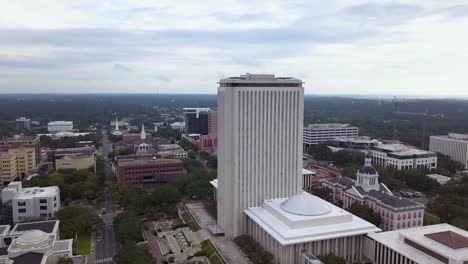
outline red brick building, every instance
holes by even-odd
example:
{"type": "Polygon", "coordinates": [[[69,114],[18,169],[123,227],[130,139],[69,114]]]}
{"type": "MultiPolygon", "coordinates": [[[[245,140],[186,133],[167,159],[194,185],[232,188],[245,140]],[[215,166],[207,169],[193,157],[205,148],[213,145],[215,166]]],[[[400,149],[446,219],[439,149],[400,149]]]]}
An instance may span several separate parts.
{"type": "Polygon", "coordinates": [[[152,188],[161,186],[178,177],[186,174],[183,162],[178,159],[169,159],[155,158],[143,156],[128,155],[130,156],[124,156],[116,157],[115,170],[117,176],[118,182],[133,187],[139,187],[152,188]]]}
{"type": "Polygon", "coordinates": [[[1,139],[0,140],[0,152],[8,152],[8,150],[23,147],[30,147],[35,148],[35,151],[36,163],[39,164],[41,160],[41,157],[40,152],[41,154],[40,138],[37,136],[32,136],[16,135],[12,137],[5,137],[1,139]]]}

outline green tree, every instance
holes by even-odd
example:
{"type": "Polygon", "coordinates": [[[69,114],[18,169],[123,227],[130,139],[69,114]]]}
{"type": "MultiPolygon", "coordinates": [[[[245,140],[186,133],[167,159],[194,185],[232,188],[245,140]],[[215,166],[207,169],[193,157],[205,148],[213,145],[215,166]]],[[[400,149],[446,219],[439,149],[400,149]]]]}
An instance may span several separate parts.
{"type": "Polygon", "coordinates": [[[118,253],[115,258],[115,259],[118,264],[154,264],[157,262],[156,261],[151,254],[146,246],[138,246],[133,243],[126,243],[118,253]]]}
{"type": "Polygon", "coordinates": [[[377,226],[379,226],[381,222],[381,218],[379,214],[374,212],[372,209],[364,205],[362,205],[358,203],[354,203],[349,207],[347,209],[348,211],[353,214],[377,226]]]}
{"type": "Polygon", "coordinates": [[[75,235],[75,233],[88,233],[92,231],[96,226],[102,224],[102,219],[95,213],[89,209],[84,207],[78,206],[66,206],[59,210],[56,214],[57,219],[60,220],[61,226],[61,238],[73,238],[75,235]]]}
{"type": "Polygon", "coordinates": [[[130,211],[119,214],[114,220],[114,223],[118,236],[122,243],[126,244],[130,243],[130,244],[138,242],[142,240],[141,230],[143,226],[140,220],[134,212],[130,211]]]}

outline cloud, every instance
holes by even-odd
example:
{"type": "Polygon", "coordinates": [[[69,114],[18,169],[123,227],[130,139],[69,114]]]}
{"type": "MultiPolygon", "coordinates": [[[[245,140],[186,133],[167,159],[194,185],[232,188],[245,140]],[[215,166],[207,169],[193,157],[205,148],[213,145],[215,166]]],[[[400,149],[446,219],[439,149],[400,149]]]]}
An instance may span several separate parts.
{"type": "Polygon", "coordinates": [[[153,74],[153,78],[160,81],[165,82],[171,82],[171,79],[168,77],[164,75],[158,74],[154,75],[153,74]]]}
{"type": "Polygon", "coordinates": [[[114,68],[119,71],[130,72],[133,70],[127,66],[122,64],[116,63],[115,65],[114,63],[114,68]]]}

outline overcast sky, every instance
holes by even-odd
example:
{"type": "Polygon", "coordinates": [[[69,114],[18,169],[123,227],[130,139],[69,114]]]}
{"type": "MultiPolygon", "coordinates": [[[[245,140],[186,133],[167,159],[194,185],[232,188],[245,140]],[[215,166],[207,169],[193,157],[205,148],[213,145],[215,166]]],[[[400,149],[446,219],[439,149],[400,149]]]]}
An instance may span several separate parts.
{"type": "Polygon", "coordinates": [[[56,92],[75,93],[115,92],[204,93],[215,93],[219,78],[247,73],[270,73],[301,78],[306,82],[306,94],[401,94],[468,97],[468,0],[373,1],[253,0],[224,1],[220,0],[30,0],[0,0],[0,93],[52,93],[56,92]]]}

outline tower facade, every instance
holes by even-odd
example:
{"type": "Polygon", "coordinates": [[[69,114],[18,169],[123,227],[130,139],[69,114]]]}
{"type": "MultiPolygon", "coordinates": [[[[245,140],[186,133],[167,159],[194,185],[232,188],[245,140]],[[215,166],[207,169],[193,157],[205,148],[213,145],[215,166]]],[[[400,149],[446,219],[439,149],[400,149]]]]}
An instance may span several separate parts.
{"type": "Polygon", "coordinates": [[[266,74],[248,74],[220,80],[218,91],[218,199],[218,223],[229,237],[234,237],[245,233],[246,221],[244,210],[249,207],[260,206],[265,199],[289,197],[301,192],[303,112],[304,92],[301,80],[293,78],[281,78],[266,74]]]}

